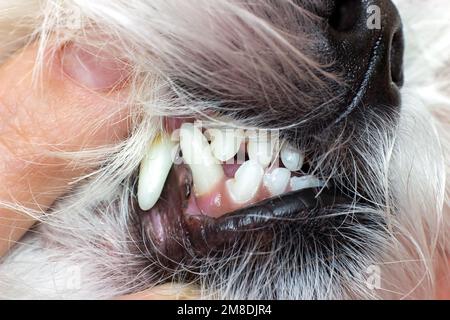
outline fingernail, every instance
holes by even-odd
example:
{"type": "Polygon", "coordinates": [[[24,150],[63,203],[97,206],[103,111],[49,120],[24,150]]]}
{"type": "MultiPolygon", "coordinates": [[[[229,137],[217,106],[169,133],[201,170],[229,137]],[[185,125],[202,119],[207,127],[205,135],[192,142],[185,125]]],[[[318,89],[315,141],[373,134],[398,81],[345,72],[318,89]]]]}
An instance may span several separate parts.
{"type": "Polygon", "coordinates": [[[104,49],[100,49],[87,47],[82,47],[75,44],[69,44],[63,48],[61,60],[62,66],[65,74],[74,81],[81,85],[91,89],[102,91],[103,90],[109,90],[119,88],[122,86],[129,75],[129,70],[127,64],[122,60],[115,57],[109,52],[104,49]]]}

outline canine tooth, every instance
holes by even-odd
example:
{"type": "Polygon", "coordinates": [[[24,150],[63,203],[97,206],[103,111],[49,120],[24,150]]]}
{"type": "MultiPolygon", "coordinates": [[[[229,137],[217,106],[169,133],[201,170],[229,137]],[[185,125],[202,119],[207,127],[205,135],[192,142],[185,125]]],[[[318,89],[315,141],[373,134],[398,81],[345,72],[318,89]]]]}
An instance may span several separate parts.
{"type": "Polygon", "coordinates": [[[233,158],[238,152],[244,137],[242,130],[226,129],[228,130],[212,129],[207,131],[212,138],[211,149],[215,157],[219,160],[225,162],[233,158]]]}
{"type": "Polygon", "coordinates": [[[276,168],[271,172],[265,174],[264,179],[264,184],[271,194],[272,196],[276,196],[280,195],[285,192],[285,191],[288,186],[291,177],[291,173],[288,169],[284,168],[276,168]]]}
{"type": "Polygon", "coordinates": [[[326,184],[313,176],[304,176],[300,177],[292,177],[290,181],[291,190],[296,191],[304,189],[315,188],[322,187],[326,184]]]}
{"type": "Polygon", "coordinates": [[[258,191],[264,176],[264,170],[259,163],[254,160],[249,160],[242,164],[239,168],[236,173],[234,179],[230,179],[226,182],[226,186],[228,190],[230,196],[235,203],[245,203],[253,199],[258,191]]]}
{"type": "Polygon", "coordinates": [[[293,172],[298,171],[300,170],[303,165],[304,160],[304,156],[299,151],[288,145],[285,145],[281,150],[280,154],[281,160],[285,167],[291,171],[293,172]]]}
{"type": "Polygon", "coordinates": [[[163,189],[164,185],[173,163],[172,158],[172,151],[176,145],[165,135],[161,135],[150,145],[145,156],[142,161],[140,167],[137,196],[139,207],[145,211],[150,210],[155,205],[159,198],[163,189]]]}
{"type": "Polygon", "coordinates": [[[206,138],[200,130],[190,123],[184,123],[180,129],[180,144],[184,159],[191,169],[194,182],[195,191],[197,195],[202,195],[208,192],[225,177],[222,166],[213,155],[209,144],[206,138]]]}
{"type": "Polygon", "coordinates": [[[273,158],[274,148],[274,143],[266,136],[262,135],[258,136],[251,136],[248,143],[247,147],[247,151],[250,159],[256,161],[264,168],[268,167],[273,158]]]}

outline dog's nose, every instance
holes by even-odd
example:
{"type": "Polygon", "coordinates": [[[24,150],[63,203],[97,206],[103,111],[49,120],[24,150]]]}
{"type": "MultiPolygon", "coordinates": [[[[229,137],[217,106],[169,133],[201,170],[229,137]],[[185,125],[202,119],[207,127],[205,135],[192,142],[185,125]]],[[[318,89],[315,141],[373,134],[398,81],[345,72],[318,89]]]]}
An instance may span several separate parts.
{"type": "Polygon", "coordinates": [[[394,4],[389,0],[331,0],[332,11],[328,20],[327,35],[335,55],[336,65],[340,66],[344,79],[351,88],[349,93],[345,112],[343,112],[343,117],[357,107],[370,108],[378,107],[381,111],[385,107],[393,107],[397,108],[400,104],[399,88],[403,85],[403,36],[400,16],[394,4]]]}

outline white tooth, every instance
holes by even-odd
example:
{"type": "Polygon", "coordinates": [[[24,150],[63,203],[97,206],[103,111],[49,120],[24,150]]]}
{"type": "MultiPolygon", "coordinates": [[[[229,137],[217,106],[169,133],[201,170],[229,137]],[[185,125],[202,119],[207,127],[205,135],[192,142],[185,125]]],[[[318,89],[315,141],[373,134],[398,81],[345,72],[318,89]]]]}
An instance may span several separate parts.
{"type": "Polygon", "coordinates": [[[226,186],[228,190],[230,196],[233,201],[240,204],[245,203],[253,199],[256,195],[263,179],[264,173],[264,169],[254,160],[249,160],[240,166],[235,175],[235,179],[230,179],[226,182],[226,186]]]}
{"type": "Polygon", "coordinates": [[[315,188],[323,187],[326,184],[313,176],[304,176],[300,177],[292,177],[290,181],[291,190],[296,191],[304,189],[315,188]]]}
{"type": "Polygon", "coordinates": [[[211,149],[215,157],[219,160],[225,162],[233,158],[238,152],[244,137],[243,130],[226,129],[228,130],[213,129],[209,129],[208,132],[212,139],[211,145],[211,149]]]}
{"type": "Polygon", "coordinates": [[[195,191],[197,196],[203,195],[207,193],[225,177],[222,166],[219,162],[213,155],[209,144],[206,138],[199,129],[190,123],[184,123],[180,129],[180,145],[184,159],[191,169],[193,178],[195,191]]]}
{"type": "Polygon", "coordinates": [[[285,191],[288,186],[291,177],[291,173],[288,169],[284,168],[276,168],[271,172],[265,174],[264,179],[264,184],[271,194],[272,196],[276,196],[280,195],[285,192],[285,191]]]}
{"type": "Polygon", "coordinates": [[[146,154],[141,163],[140,168],[137,194],[139,207],[145,211],[150,210],[155,205],[159,198],[163,189],[164,185],[173,163],[172,152],[176,145],[166,135],[161,135],[155,139],[155,140],[149,147],[146,154]]]}
{"type": "Polygon", "coordinates": [[[301,152],[288,145],[284,145],[280,153],[280,155],[282,162],[286,168],[293,172],[298,171],[302,168],[304,160],[304,155],[300,153],[301,152]]]}
{"type": "Polygon", "coordinates": [[[268,167],[273,158],[274,150],[274,143],[266,136],[253,137],[255,136],[249,138],[249,141],[247,147],[247,151],[250,159],[256,161],[264,168],[268,167]]]}

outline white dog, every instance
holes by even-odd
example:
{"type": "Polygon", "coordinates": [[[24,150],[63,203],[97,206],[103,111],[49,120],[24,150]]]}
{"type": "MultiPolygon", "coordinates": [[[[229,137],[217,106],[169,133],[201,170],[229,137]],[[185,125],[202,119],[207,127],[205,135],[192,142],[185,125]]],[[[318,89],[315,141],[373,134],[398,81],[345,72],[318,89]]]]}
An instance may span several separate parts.
{"type": "MultiPolygon", "coordinates": [[[[94,47],[108,45],[132,66],[133,131],[126,142],[106,150],[66,155],[80,161],[100,164],[98,171],[79,181],[71,193],[59,200],[32,231],[0,263],[0,298],[108,298],[133,293],[167,283],[197,286],[201,298],[252,299],[337,299],[434,298],[440,266],[445,266],[450,248],[448,199],[450,92],[450,3],[446,0],[395,0],[403,22],[403,29],[395,7],[389,0],[339,1],[280,0],[242,1],[229,0],[69,1],[0,1],[0,37],[2,45],[2,59],[36,38],[42,49],[72,41],[94,47]],[[231,204],[216,207],[203,201],[201,195],[210,194],[212,181],[223,179],[222,165],[160,167],[157,175],[146,153],[164,154],[166,125],[181,117],[202,120],[207,129],[229,127],[241,132],[257,129],[276,131],[283,150],[273,149],[268,162],[252,151],[251,141],[247,144],[249,160],[224,185],[231,204]],[[184,216],[179,210],[194,196],[202,216],[184,216]],[[269,195],[249,202],[263,182],[269,195]],[[283,165],[275,172],[265,168],[279,156],[283,165]],[[148,179],[161,191],[151,194],[148,179]],[[402,70],[403,32],[406,46],[402,70]]],[[[182,156],[195,158],[196,146],[206,141],[188,136],[196,130],[184,120],[180,131],[182,156]]],[[[225,147],[211,144],[213,154],[226,153],[225,147]]]]}

